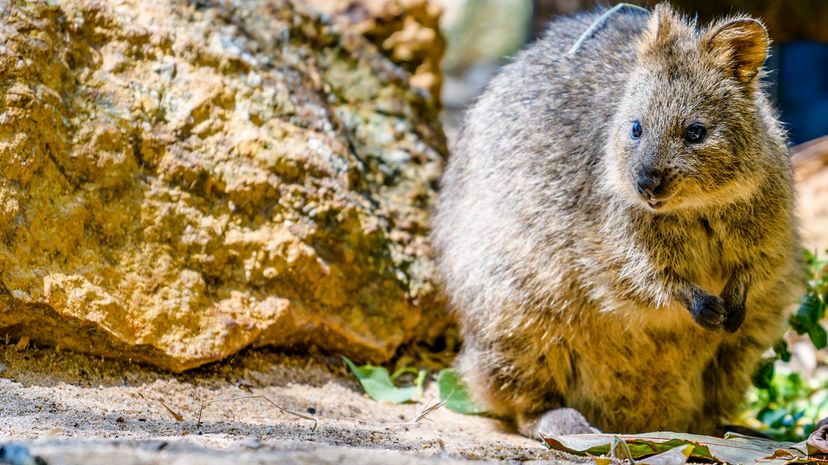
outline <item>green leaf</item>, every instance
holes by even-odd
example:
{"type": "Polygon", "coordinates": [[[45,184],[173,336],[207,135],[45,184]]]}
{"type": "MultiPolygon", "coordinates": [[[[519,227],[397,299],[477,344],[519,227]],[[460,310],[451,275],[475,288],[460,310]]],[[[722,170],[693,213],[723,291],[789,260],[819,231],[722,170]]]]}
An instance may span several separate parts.
{"type": "Polygon", "coordinates": [[[818,323],[824,313],[823,305],[819,297],[811,289],[807,294],[803,296],[796,314],[797,317],[807,325],[818,323]]]}
{"type": "Polygon", "coordinates": [[[806,249],[804,251],[805,260],[809,267],[813,268],[816,265],[817,261],[817,255],[818,257],[817,251],[813,251],[806,249]]]}
{"type": "Polygon", "coordinates": [[[764,389],[770,389],[774,374],[774,359],[762,359],[754,372],[752,379],[753,383],[757,388],[764,389]]]}
{"type": "Polygon", "coordinates": [[[748,464],[761,463],[765,465],[781,465],[804,458],[804,453],[794,448],[795,442],[780,442],[738,435],[725,439],[708,436],[662,432],[635,435],[585,434],[544,437],[544,439],[551,448],[579,455],[605,455],[619,439],[625,441],[634,459],[659,454],[684,445],[692,445],[691,458],[734,464],[748,464]]]}
{"type": "Polygon", "coordinates": [[[808,334],[810,339],[814,345],[818,349],[822,349],[828,346],[828,335],[823,327],[818,323],[816,323],[808,329],[808,334]]]}
{"type": "Polygon", "coordinates": [[[453,369],[444,369],[439,373],[438,382],[440,400],[445,402],[445,406],[450,410],[460,413],[473,415],[485,413],[484,409],[474,403],[470,398],[466,388],[459,376],[453,369]]]}
{"type": "Polygon", "coordinates": [[[688,444],[671,449],[666,452],[643,459],[636,462],[637,465],[684,465],[689,457],[691,456],[694,446],[688,444]]]}
{"type": "Polygon", "coordinates": [[[415,380],[415,386],[418,391],[418,397],[422,397],[422,395],[424,388],[424,383],[427,375],[427,371],[423,369],[419,370],[419,371],[415,380]]]}
{"type": "Polygon", "coordinates": [[[356,365],[346,357],[342,357],[344,361],[351,371],[357,378],[368,396],[377,401],[383,401],[397,403],[402,403],[411,401],[421,396],[422,386],[422,381],[419,377],[426,378],[423,370],[418,377],[418,385],[405,387],[396,387],[393,383],[387,369],[379,366],[365,365],[361,367],[356,365]]]}
{"type": "Polygon", "coordinates": [[[797,373],[792,373],[785,375],[781,375],[776,383],[779,387],[781,391],[781,394],[784,400],[795,400],[807,395],[809,390],[807,386],[803,382],[802,377],[797,373]]]}
{"type": "Polygon", "coordinates": [[[783,362],[790,362],[792,355],[789,349],[787,343],[784,339],[780,339],[774,346],[774,351],[779,357],[783,362]]]}
{"type": "Polygon", "coordinates": [[[793,314],[789,319],[789,323],[791,327],[797,334],[801,335],[807,333],[811,323],[797,314],[793,314]]]}

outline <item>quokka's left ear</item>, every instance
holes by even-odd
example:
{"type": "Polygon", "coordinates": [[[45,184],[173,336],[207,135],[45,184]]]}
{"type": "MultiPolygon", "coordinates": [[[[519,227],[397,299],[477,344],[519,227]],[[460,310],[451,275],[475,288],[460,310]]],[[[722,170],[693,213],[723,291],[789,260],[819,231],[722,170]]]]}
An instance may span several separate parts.
{"type": "Polygon", "coordinates": [[[769,37],[766,29],[760,21],[750,18],[738,18],[725,21],[711,27],[703,36],[703,45],[708,51],[715,64],[728,72],[741,83],[746,84],[753,82],[767,57],[770,43],[769,37]]]}
{"type": "Polygon", "coordinates": [[[671,7],[669,3],[664,2],[657,4],[652,12],[646,28],[639,41],[638,46],[639,55],[645,55],[651,53],[660,53],[666,48],[672,46],[683,34],[687,34],[690,30],[681,16],[671,7]]]}

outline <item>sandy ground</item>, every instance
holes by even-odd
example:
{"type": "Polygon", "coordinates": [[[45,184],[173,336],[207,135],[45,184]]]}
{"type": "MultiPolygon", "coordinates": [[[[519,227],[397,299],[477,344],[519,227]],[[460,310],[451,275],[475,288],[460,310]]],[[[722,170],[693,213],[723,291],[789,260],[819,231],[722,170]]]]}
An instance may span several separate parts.
{"type": "MultiPolygon", "coordinates": [[[[50,465],[73,464],[210,464],[214,463],[265,464],[354,464],[505,463],[568,463],[577,459],[546,449],[541,443],[510,433],[501,422],[486,418],[460,415],[441,408],[417,424],[406,424],[417,415],[423,404],[393,405],[376,402],[366,397],[338,358],[318,356],[289,356],[266,351],[250,351],[225,362],[176,376],[136,364],[113,362],[66,351],[34,347],[18,350],[11,344],[0,345],[0,439],[25,441],[34,453],[42,455],[50,465]],[[226,401],[204,405],[201,425],[196,421],[203,401],[255,395],[264,396],[285,409],[317,418],[316,430],[311,421],[286,414],[261,399],[226,401]]],[[[436,386],[430,385],[425,397],[436,398],[436,386]]]]}

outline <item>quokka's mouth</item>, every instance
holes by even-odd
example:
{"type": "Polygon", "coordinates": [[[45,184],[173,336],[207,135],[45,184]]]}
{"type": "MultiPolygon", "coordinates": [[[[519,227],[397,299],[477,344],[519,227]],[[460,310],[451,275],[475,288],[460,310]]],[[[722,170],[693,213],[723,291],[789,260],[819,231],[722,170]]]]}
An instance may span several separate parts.
{"type": "Polygon", "coordinates": [[[640,198],[645,202],[650,209],[656,210],[661,208],[667,204],[674,195],[670,193],[658,195],[649,192],[643,193],[645,194],[640,194],[640,198]]]}
{"type": "Polygon", "coordinates": [[[657,210],[664,206],[666,202],[666,200],[658,200],[653,198],[645,200],[647,204],[652,210],[657,210]]]}

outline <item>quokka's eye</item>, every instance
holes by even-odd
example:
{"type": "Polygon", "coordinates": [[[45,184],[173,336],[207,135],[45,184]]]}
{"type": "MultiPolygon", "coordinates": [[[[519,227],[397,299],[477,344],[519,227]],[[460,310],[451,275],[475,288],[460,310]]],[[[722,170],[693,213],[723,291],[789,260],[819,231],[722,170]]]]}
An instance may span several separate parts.
{"type": "Polygon", "coordinates": [[[630,136],[633,140],[637,140],[641,138],[642,132],[642,127],[640,121],[636,120],[635,120],[632,125],[631,129],[630,136]]]}
{"type": "Polygon", "coordinates": [[[693,123],[685,129],[684,137],[686,141],[693,143],[698,143],[702,141],[706,138],[707,132],[705,126],[700,123],[693,123]]]}

